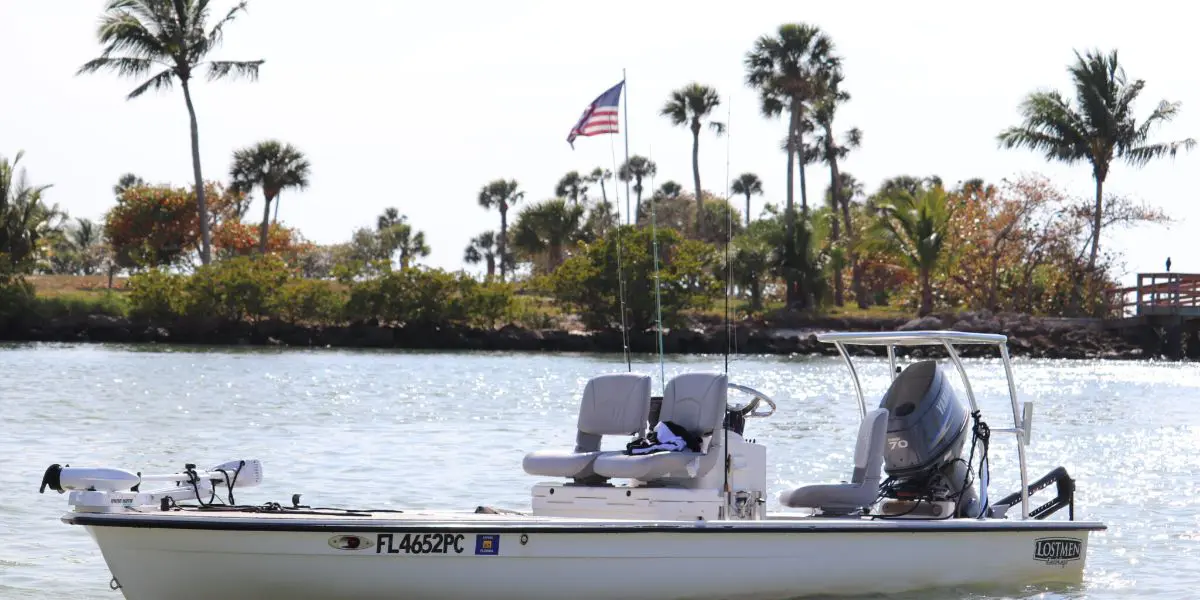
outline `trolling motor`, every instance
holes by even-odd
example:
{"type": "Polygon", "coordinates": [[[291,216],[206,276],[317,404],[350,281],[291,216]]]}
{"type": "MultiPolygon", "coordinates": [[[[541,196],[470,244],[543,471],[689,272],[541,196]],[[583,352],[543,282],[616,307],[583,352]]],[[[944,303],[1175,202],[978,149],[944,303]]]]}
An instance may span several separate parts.
{"type": "Polygon", "coordinates": [[[182,472],[157,475],[145,475],[121,469],[104,467],[74,467],[52,464],[46,469],[38,493],[44,493],[48,488],[59,493],[70,492],[68,503],[78,512],[118,512],[131,508],[158,506],[164,510],[176,502],[195,500],[203,505],[218,501],[219,493],[225,494],[219,501],[234,505],[234,488],[255,487],[263,481],[262,464],[258,459],[228,461],[206,470],[197,470],[194,464],[186,464],[182,472]],[[163,487],[147,491],[140,489],[144,483],[160,483],[163,487]]]}
{"type": "Polygon", "coordinates": [[[980,463],[986,462],[987,427],[974,414],[976,425],[968,435],[968,409],[958,398],[944,373],[935,361],[922,361],[910,365],[895,378],[879,405],[889,411],[885,450],[884,471],[888,477],[880,486],[879,516],[897,518],[905,517],[925,518],[977,517],[986,503],[986,478],[980,483],[985,497],[982,503],[971,482],[971,460],[982,432],[984,451],[980,463]],[[969,436],[973,438],[971,459],[962,459],[963,446],[969,436]]]}

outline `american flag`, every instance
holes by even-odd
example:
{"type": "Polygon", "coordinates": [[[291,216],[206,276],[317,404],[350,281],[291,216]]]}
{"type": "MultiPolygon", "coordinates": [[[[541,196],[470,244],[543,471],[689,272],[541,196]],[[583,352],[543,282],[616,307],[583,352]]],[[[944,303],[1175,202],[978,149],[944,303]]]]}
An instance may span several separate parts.
{"type": "Polygon", "coordinates": [[[620,96],[624,84],[623,80],[600,95],[585,109],[579,120],[571,130],[567,138],[568,143],[573,147],[573,142],[577,136],[591,136],[601,134],[618,132],[618,108],[620,96]]]}

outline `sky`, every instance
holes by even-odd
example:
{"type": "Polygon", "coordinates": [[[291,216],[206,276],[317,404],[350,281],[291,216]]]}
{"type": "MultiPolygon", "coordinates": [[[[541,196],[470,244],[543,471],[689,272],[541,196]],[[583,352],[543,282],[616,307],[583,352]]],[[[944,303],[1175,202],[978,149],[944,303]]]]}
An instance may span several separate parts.
{"type": "MultiPolygon", "coordinates": [[[[232,151],[272,137],[295,145],[312,160],[311,186],[282,196],[280,219],[317,243],[346,242],[356,227],[371,226],[382,209],[393,205],[424,233],[433,253],[423,263],[457,270],[470,237],[499,225],[499,215],[477,205],[479,189],[495,178],[516,179],[530,203],[550,198],[561,175],[623,160],[626,134],[630,153],[648,156],[659,166],[654,188],[670,178],[691,188],[691,134],[657,114],[672,90],[694,81],[717,88],[723,101],[717,117],[729,123],[726,137],[702,133],[700,160],[703,187],[723,193],[727,179],[749,170],[763,178],[765,197],[754,199],[752,214],[784,201],[786,158],[779,148],[786,124],[759,116],[756,94],[744,84],[743,58],[756,39],[786,22],[808,22],[828,32],[844,60],[845,89],[853,96],[836,117],[838,128],[860,127],[864,144],[840,165],[872,190],[887,176],[936,174],[949,184],[977,176],[991,182],[1039,172],[1073,195],[1090,198],[1095,192],[1088,165],[1047,164],[1038,152],[999,149],[995,135],[1020,121],[1017,107],[1025,94],[1038,89],[1069,90],[1066,69],[1075,49],[1118,49],[1129,78],[1147,81],[1136,114],[1146,116],[1161,99],[1183,102],[1180,117],[1154,134],[1157,141],[1200,136],[1200,80],[1192,73],[1194,24],[1113,1],[1015,1],[1002,3],[749,1],[735,3],[613,0],[603,4],[534,0],[418,2],[391,0],[251,0],[211,58],[234,60],[265,59],[259,81],[197,81],[193,86],[205,179],[226,181],[232,151]],[[589,102],[623,77],[627,73],[628,130],[622,134],[579,138],[573,151],[564,138],[589,102]]],[[[53,184],[44,197],[77,217],[99,219],[114,203],[111,188],[121,174],[131,171],[152,182],[192,185],[188,119],[180,88],[124,99],[139,82],[109,73],[75,76],[78,67],[101,52],[95,32],[104,0],[27,1],[0,0],[0,69],[6,88],[0,96],[0,156],[26,151],[22,162],[34,184],[53,184]]],[[[1141,168],[1115,164],[1105,189],[1162,208],[1176,223],[1109,234],[1102,243],[1124,253],[1125,272],[1161,271],[1168,255],[1175,271],[1200,272],[1200,203],[1193,197],[1200,149],[1141,168]]],[[[826,167],[809,166],[809,194],[822,194],[829,176],[826,167]]],[[[248,218],[260,218],[262,207],[257,191],[248,218]]],[[[215,16],[234,3],[213,0],[215,16]]]]}

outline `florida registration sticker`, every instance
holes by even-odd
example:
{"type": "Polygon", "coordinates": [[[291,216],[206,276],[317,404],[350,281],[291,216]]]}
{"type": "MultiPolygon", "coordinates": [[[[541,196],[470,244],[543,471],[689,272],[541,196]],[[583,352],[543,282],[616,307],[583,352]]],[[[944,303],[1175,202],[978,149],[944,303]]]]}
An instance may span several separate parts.
{"type": "Polygon", "coordinates": [[[476,539],[476,544],[475,555],[499,555],[499,548],[500,536],[493,534],[479,534],[476,539]]]}

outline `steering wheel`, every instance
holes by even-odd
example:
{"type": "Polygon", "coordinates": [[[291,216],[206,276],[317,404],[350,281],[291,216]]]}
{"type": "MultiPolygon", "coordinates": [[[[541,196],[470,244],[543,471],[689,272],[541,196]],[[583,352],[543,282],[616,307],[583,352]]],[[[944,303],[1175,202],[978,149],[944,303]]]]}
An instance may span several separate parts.
{"type": "Polygon", "coordinates": [[[763,393],[747,386],[733,383],[727,383],[727,389],[743,392],[752,395],[753,399],[748,403],[744,405],[735,405],[730,408],[746,417],[767,417],[772,415],[776,411],[777,405],[770,397],[763,393]],[[756,411],[761,402],[765,402],[771,407],[768,412],[756,411]]]}

